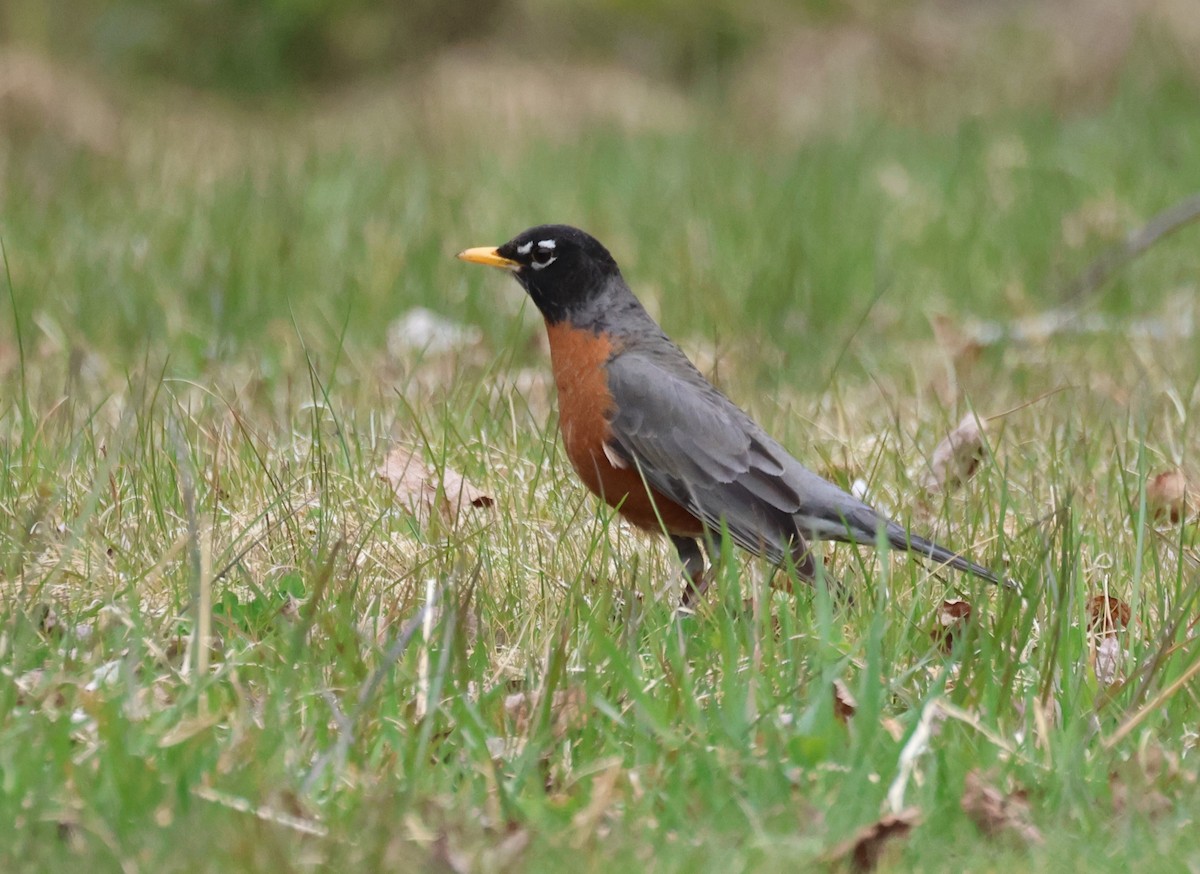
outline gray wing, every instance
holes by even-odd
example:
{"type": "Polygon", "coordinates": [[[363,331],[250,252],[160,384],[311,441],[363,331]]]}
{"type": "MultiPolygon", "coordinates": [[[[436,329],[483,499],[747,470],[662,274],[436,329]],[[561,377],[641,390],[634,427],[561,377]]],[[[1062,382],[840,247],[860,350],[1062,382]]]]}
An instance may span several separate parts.
{"type": "Polygon", "coordinates": [[[810,471],[714,387],[673,346],[663,351],[629,350],[608,362],[609,387],[619,408],[611,423],[613,448],[638,468],[651,486],[688,509],[716,532],[724,521],[734,542],[777,563],[790,553],[798,569],[812,571],[805,538],[873,544],[881,531],[892,547],[916,552],[997,583],[993,573],[940,545],[911,534],[848,493],[810,471]]]}
{"type": "Polygon", "coordinates": [[[865,510],[871,517],[871,531],[879,519],[869,508],[804,468],[744,413],[707,382],[681,355],[667,359],[645,352],[633,351],[615,357],[608,365],[609,385],[619,408],[611,424],[614,449],[640,469],[650,485],[687,508],[717,532],[723,520],[736,544],[778,562],[791,553],[798,563],[807,551],[805,536],[846,539],[848,525],[836,512],[865,510]],[[808,525],[809,508],[819,504],[834,513],[830,524],[808,525]]]}

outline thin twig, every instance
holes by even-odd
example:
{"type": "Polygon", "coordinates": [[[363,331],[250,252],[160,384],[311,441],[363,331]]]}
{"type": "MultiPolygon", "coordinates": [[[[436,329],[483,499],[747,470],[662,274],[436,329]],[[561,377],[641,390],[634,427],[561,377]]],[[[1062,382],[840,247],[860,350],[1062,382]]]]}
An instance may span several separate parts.
{"type": "Polygon", "coordinates": [[[1121,268],[1145,252],[1162,239],[1187,225],[1200,219],[1200,193],[1190,196],[1157,214],[1140,228],[1128,234],[1123,242],[1096,259],[1063,296],[1066,301],[1072,303],[1092,294],[1102,286],[1121,268]]]}

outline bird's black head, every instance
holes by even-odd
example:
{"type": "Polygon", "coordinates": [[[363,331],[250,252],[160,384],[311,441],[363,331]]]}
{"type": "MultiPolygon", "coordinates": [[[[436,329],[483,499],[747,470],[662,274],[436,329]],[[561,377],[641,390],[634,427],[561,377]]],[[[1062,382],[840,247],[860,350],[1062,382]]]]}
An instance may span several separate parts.
{"type": "Polygon", "coordinates": [[[573,313],[582,311],[613,286],[612,279],[621,277],[619,268],[609,252],[595,238],[576,228],[565,225],[543,225],[526,230],[498,248],[483,247],[465,250],[457,255],[462,260],[489,265],[512,271],[548,322],[553,324],[570,318],[573,313]]]}

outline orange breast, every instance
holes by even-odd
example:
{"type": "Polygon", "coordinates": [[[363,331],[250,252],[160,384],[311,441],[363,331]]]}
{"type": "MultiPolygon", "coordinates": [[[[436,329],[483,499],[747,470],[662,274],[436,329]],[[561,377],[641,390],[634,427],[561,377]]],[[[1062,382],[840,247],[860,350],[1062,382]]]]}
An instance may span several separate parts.
{"type": "Polygon", "coordinates": [[[611,451],[604,451],[612,432],[609,424],[616,403],[609,389],[605,366],[615,349],[610,336],[575,328],[566,323],[548,324],[547,328],[559,405],[560,428],[566,453],[579,477],[590,490],[619,511],[630,522],[646,530],[660,531],[665,527],[670,533],[688,536],[701,536],[703,525],[682,506],[659,494],[648,492],[640,474],[611,451]]]}

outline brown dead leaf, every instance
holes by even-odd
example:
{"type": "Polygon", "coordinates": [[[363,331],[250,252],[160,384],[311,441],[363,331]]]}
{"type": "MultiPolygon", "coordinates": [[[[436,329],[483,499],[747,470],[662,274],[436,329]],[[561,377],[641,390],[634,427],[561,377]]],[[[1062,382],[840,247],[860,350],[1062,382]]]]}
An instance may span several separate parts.
{"type": "Polygon", "coordinates": [[[857,711],[857,702],[841,679],[834,679],[832,686],[835,717],[843,724],[847,724],[857,711]]]}
{"type": "Polygon", "coordinates": [[[1030,806],[1026,793],[1022,790],[1006,793],[987,782],[977,769],[967,773],[960,804],[964,812],[987,837],[995,838],[1010,834],[1029,844],[1040,844],[1044,842],[1042,834],[1030,820],[1030,806]]]}
{"type": "Polygon", "coordinates": [[[904,838],[919,821],[920,813],[919,808],[911,807],[894,814],[886,814],[875,822],[862,828],[851,838],[834,847],[824,857],[827,862],[848,864],[852,871],[869,872],[877,867],[887,844],[896,838],[904,838]]]}
{"type": "Polygon", "coordinates": [[[940,491],[949,492],[964,483],[978,468],[986,455],[983,437],[985,427],[984,420],[973,413],[968,413],[960,422],[934,450],[922,484],[927,491],[940,491]]]}
{"type": "Polygon", "coordinates": [[[935,624],[930,636],[943,652],[948,653],[952,650],[955,640],[964,634],[972,613],[972,607],[968,601],[961,599],[948,599],[943,601],[937,614],[935,624]]]}
{"type": "Polygon", "coordinates": [[[399,445],[393,448],[378,471],[379,476],[392,486],[398,502],[423,520],[435,509],[449,522],[454,523],[462,507],[491,507],[495,500],[477,488],[449,466],[444,467],[440,479],[437,472],[426,465],[420,454],[404,446],[399,445]]]}
{"type": "Polygon", "coordinates": [[[1187,512],[1188,482],[1183,472],[1176,469],[1160,473],[1150,479],[1146,487],[1146,501],[1148,510],[1156,521],[1177,524],[1184,518],[1187,512]]]}
{"type": "Polygon", "coordinates": [[[1088,600],[1088,609],[1089,627],[1092,632],[1104,636],[1113,636],[1128,626],[1131,618],[1131,609],[1127,603],[1115,597],[1104,594],[1097,594],[1088,600]]]}

